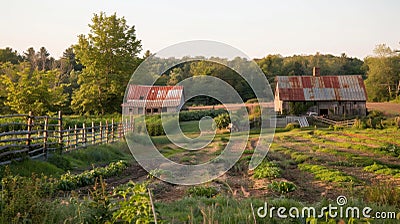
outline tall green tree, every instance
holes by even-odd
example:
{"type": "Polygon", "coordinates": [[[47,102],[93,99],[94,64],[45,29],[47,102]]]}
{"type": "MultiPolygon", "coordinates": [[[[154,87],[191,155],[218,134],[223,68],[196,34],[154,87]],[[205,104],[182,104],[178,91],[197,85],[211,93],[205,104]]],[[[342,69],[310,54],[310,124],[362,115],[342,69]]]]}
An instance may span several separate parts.
{"type": "Polygon", "coordinates": [[[64,85],[56,85],[56,81],[58,70],[43,71],[35,70],[31,71],[30,64],[22,63],[8,68],[4,67],[1,69],[6,72],[0,76],[0,79],[5,88],[7,100],[3,103],[12,110],[18,113],[27,113],[31,111],[38,115],[46,114],[60,110],[67,100],[67,95],[63,93],[64,85]]]}
{"type": "Polygon", "coordinates": [[[393,52],[390,48],[384,44],[375,46],[377,47],[374,50],[375,56],[371,57],[367,57],[365,60],[365,64],[368,70],[367,74],[366,87],[369,96],[369,100],[374,101],[387,101],[395,99],[399,96],[400,86],[400,57],[393,52]]]}
{"type": "Polygon", "coordinates": [[[18,51],[12,50],[12,48],[7,47],[4,49],[0,49],[0,64],[4,63],[9,62],[13,64],[17,64],[23,60],[22,56],[21,56],[16,52],[18,51]]]}
{"type": "Polygon", "coordinates": [[[74,111],[83,114],[101,114],[119,112],[125,89],[132,74],[140,61],[137,55],[141,49],[141,42],[136,37],[134,26],[128,26],[124,17],[120,18],[115,14],[108,16],[103,12],[99,14],[94,14],[91,25],[89,23],[90,31],[89,35],[80,35],[77,44],[73,46],[77,59],[84,67],[78,78],[79,89],[74,92],[71,105],[74,111]]]}

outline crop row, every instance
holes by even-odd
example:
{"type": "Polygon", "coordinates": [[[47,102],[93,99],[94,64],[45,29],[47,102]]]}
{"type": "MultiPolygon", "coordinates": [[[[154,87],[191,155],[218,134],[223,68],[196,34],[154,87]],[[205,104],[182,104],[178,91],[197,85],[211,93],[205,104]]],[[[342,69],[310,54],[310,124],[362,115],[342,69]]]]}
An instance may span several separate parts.
{"type": "Polygon", "coordinates": [[[105,178],[114,176],[119,174],[127,167],[127,163],[123,161],[117,161],[119,162],[110,163],[108,166],[95,168],[75,175],[68,172],[66,174],[62,175],[58,183],[58,188],[61,190],[66,190],[66,191],[75,189],[79,187],[87,186],[95,183],[96,179],[97,178],[101,177],[105,178]]]}

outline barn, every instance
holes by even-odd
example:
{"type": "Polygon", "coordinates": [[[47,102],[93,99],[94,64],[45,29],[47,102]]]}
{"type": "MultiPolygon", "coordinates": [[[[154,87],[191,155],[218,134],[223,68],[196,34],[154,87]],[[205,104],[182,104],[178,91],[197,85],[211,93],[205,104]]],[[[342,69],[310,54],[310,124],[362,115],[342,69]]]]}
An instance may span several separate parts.
{"type": "Polygon", "coordinates": [[[123,114],[127,115],[130,114],[155,114],[163,112],[177,112],[181,107],[184,103],[183,86],[158,86],[136,85],[130,84],[128,87],[128,91],[124,102],[122,105],[123,114]]]}
{"type": "Polygon", "coordinates": [[[359,75],[324,76],[320,76],[319,72],[319,68],[313,68],[313,76],[276,76],[276,85],[274,106],[277,113],[283,114],[287,114],[291,111],[295,111],[291,107],[298,106],[304,106],[308,112],[315,112],[319,115],[334,115],[365,116],[367,112],[366,106],[367,96],[363,78],[359,75]]]}

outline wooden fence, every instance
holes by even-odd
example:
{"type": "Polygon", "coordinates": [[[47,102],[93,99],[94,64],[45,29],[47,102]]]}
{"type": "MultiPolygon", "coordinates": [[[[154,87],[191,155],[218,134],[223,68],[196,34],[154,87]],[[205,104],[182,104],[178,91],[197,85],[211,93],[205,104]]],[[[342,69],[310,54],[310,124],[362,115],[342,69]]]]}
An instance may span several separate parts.
{"type": "Polygon", "coordinates": [[[123,138],[124,132],[134,128],[130,121],[125,121],[124,125],[120,122],[115,122],[114,120],[102,122],[98,124],[92,123],[88,125],[84,123],[66,128],[63,124],[63,117],[60,111],[57,117],[41,116],[35,116],[31,113],[27,114],[17,114],[0,116],[0,165],[8,164],[15,160],[20,160],[26,157],[34,158],[43,157],[47,157],[48,153],[54,151],[66,152],[86,147],[92,145],[111,143],[123,138]]]}
{"type": "Polygon", "coordinates": [[[319,116],[310,116],[314,119],[321,122],[326,124],[335,126],[348,127],[353,126],[356,120],[357,119],[346,120],[342,121],[338,121],[330,120],[330,119],[319,116]]]}

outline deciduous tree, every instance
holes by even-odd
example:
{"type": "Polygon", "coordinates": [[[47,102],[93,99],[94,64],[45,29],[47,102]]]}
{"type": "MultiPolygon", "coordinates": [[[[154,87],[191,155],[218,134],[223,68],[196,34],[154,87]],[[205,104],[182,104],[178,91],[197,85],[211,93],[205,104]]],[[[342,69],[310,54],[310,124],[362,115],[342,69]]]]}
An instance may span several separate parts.
{"type": "Polygon", "coordinates": [[[134,71],[139,60],[137,56],[141,49],[141,45],[140,40],[137,40],[134,26],[128,26],[124,17],[118,18],[116,14],[109,16],[102,12],[99,14],[95,14],[90,25],[90,33],[87,35],[80,35],[77,44],[73,46],[77,59],[84,67],[78,78],[78,82],[80,86],[78,90],[74,92],[72,103],[72,108],[79,113],[89,113],[102,114],[115,112],[119,112],[125,90],[130,77],[134,71]]]}

